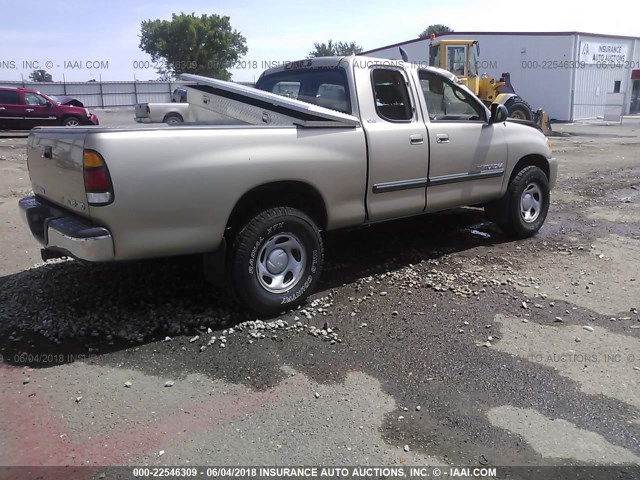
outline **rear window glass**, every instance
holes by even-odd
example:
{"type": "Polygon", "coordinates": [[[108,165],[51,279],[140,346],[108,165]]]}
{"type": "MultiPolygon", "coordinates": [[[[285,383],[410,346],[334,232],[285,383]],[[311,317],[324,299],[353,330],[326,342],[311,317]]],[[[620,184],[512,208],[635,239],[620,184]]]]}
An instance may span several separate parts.
{"type": "Polygon", "coordinates": [[[17,92],[15,91],[0,90],[0,104],[19,104],[19,97],[17,92]]]}
{"type": "Polygon", "coordinates": [[[350,114],[352,113],[346,75],[343,69],[307,69],[303,70],[287,70],[263,77],[259,79],[256,88],[327,108],[350,114]]]}
{"type": "Polygon", "coordinates": [[[382,69],[377,69],[373,71],[372,78],[376,104],[376,109],[379,115],[383,118],[392,121],[410,121],[413,117],[413,109],[403,74],[399,71],[382,69]]]}

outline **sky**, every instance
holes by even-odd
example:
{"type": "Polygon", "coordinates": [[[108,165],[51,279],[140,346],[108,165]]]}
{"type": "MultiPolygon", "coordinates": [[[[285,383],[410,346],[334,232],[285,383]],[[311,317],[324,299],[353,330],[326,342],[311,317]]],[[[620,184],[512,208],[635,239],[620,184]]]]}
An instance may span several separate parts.
{"type": "Polygon", "coordinates": [[[148,0],[31,0],[27,5],[13,0],[0,0],[0,81],[27,79],[36,66],[48,70],[56,81],[87,81],[91,79],[108,81],[155,80],[158,76],[147,55],[138,48],[141,21],[152,19],[170,19],[172,13],[216,14],[229,16],[232,27],[241,32],[247,40],[248,51],[232,74],[235,81],[254,81],[270,62],[281,62],[305,58],[315,42],[338,41],[354,41],[367,50],[413,39],[430,24],[445,24],[457,31],[575,31],[640,37],[640,6],[636,0],[617,0],[603,5],[577,0],[489,0],[395,0],[316,0],[312,2],[300,0],[184,0],[178,1],[148,0]]]}

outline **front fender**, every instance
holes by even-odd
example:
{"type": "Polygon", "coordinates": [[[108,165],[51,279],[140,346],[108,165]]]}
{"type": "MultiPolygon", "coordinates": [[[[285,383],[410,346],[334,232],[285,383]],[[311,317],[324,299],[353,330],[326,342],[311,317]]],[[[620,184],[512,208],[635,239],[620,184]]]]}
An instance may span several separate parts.
{"type": "Polygon", "coordinates": [[[510,93],[501,93],[496,96],[492,103],[501,104],[501,105],[505,105],[507,101],[508,101],[512,98],[517,96],[516,94],[510,93]]]}

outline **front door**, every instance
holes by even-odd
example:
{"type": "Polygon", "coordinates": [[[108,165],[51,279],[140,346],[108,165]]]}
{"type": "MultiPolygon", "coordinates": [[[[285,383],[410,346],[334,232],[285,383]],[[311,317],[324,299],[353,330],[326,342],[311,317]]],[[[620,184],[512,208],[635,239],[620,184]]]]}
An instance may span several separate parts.
{"type": "Polygon", "coordinates": [[[52,104],[43,97],[35,93],[27,92],[24,95],[24,123],[26,128],[30,129],[36,126],[53,126],[59,124],[57,117],[52,114],[52,104]]]}
{"type": "Polygon", "coordinates": [[[359,96],[364,100],[360,102],[361,116],[366,135],[369,161],[367,208],[369,221],[377,221],[421,213],[425,209],[429,154],[426,126],[416,110],[417,101],[412,96],[407,77],[403,70],[390,67],[373,67],[365,69],[357,69],[355,74],[361,76],[357,84],[368,86],[359,96]]]}
{"type": "Polygon", "coordinates": [[[431,71],[419,70],[418,77],[428,117],[428,125],[430,149],[429,185],[427,192],[427,211],[441,210],[463,204],[472,204],[495,198],[501,189],[507,160],[507,146],[504,132],[506,128],[504,124],[489,124],[486,109],[476,97],[443,76],[431,71]]]}

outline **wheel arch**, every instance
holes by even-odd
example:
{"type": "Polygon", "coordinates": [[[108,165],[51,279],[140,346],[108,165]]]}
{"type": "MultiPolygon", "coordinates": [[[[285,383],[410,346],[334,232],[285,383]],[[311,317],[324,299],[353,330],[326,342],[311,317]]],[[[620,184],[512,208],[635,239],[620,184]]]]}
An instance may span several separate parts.
{"type": "Polygon", "coordinates": [[[515,97],[517,97],[518,96],[514,93],[499,93],[496,97],[491,103],[501,104],[503,105],[510,100],[515,97]]]}
{"type": "Polygon", "coordinates": [[[79,124],[82,124],[82,118],[79,116],[80,115],[67,113],[62,116],[60,120],[60,125],[64,125],[69,118],[73,118],[77,119],[79,124]]]}
{"type": "Polygon", "coordinates": [[[235,229],[260,211],[277,206],[285,206],[298,209],[305,213],[315,221],[319,229],[326,229],[328,222],[328,215],[324,199],[320,192],[311,184],[301,181],[279,181],[259,185],[246,192],[236,203],[229,217],[226,225],[226,229],[235,229]]]}
{"type": "Polygon", "coordinates": [[[166,122],[169,117],[175,117],[179,118],[181,122],[184,122],[184,118],[182,114],[180,112],[174,111],[168,111],[164,116],[162,121],[163,123],[166,122]]]}
{"type": "Polygon", "coordinates": [[[551,181],[551,175],[549,161],[544,156],[537,154],[530,154],[523,157],[516,163],[511,171],[510,176],[506,185],[508,185],[512,180],[520,171],[528,166],[536,166],[541,169],[547,178],[547,180],[551,181]]]}

